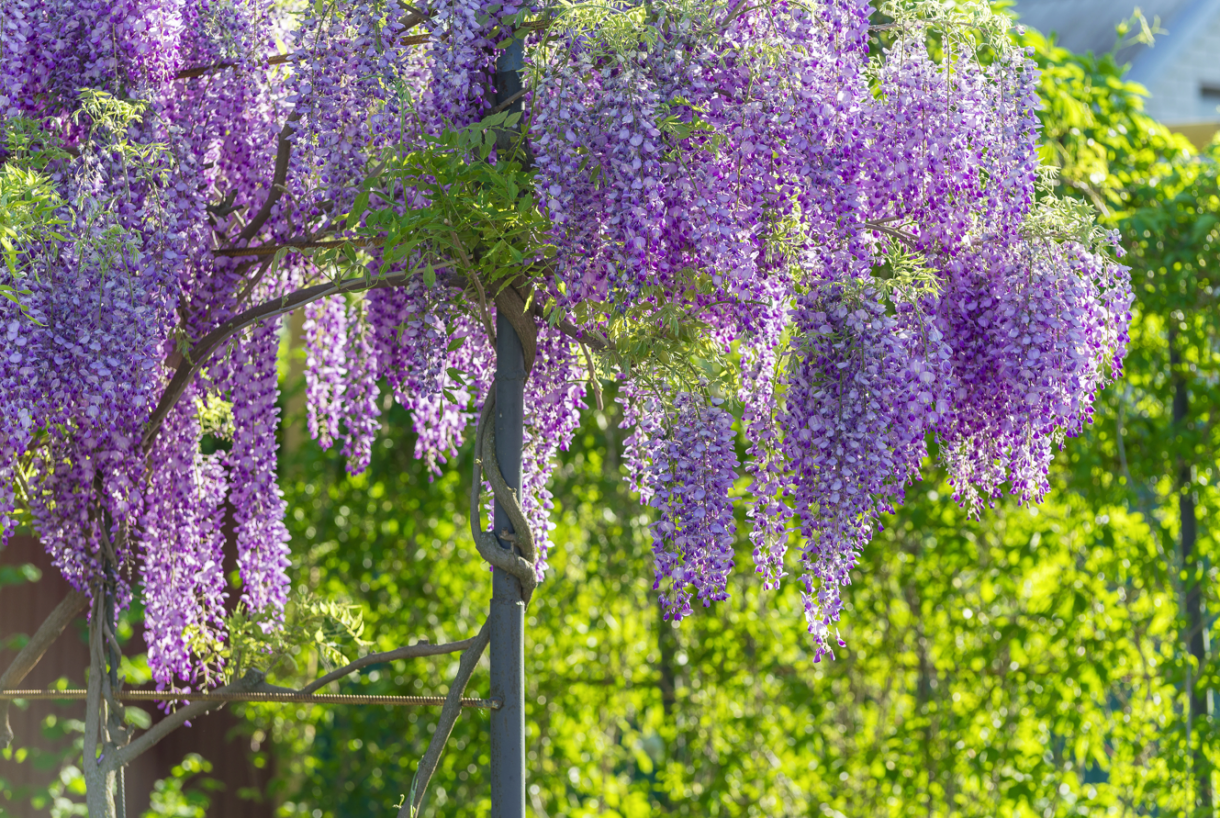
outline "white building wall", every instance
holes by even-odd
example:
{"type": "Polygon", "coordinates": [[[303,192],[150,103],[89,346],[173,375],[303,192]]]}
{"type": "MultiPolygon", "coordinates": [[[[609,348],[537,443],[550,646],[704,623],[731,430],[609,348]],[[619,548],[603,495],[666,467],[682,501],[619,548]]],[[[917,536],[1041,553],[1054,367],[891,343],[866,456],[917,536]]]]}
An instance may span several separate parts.
{"type": "MultiPolygon", "coordinates": [[[[1204,100],[1202,89],[1206,87],[1220,92],[1220,14],[1210,20],[1205,31],[1195,33],[1147,82],[1150,95],[1146,102],[1147,112],[1153,117],[1170,125],[1200,122],[1220,122],[1220,93],[1214,93],[1204,100]]],[[[1173,47],[1172,38],[1160,47],[1173,47]]]]}

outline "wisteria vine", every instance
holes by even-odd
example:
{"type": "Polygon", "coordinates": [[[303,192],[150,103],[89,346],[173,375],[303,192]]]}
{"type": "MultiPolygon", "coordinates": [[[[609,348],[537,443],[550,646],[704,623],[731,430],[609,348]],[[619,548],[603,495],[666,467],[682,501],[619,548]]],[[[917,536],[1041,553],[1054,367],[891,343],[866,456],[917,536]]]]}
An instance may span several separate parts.
{"type": "Polygon", "coordinates": [[[755,566],[767,588],[779,587],[796,550],[816,659],[832,650],[844,586],[882,516],[898,504],[935,440],[962,503],[976,512],[1007,488],[1024,502],[1041,499],[1054,447],[1087,424],[1095,393],[1120,372],[1132,293],[1109,236],[1038,186],[1036,70],[985,4],[866,3],[859,0],[569,5],[559,9],[476,0],[440,0],[423,8],[362,0],[335,0],[294,18],[269,0],[93,3],[22,0],[0,14],[3,186],[23,185],[47,204],[22,226],[0,283],[18,296],[0,299],[0,535],[10,536],[20,509],[73,586],[92,593],[107,570],[122,567],[121,597],[142,594],[153,675],[163,688],[217,678],[227,593],[219,567],[225,506],[233,510],[243,606],[274,619],[286,603],[288,544],[276,474],[279,319],[256,322],[203,361],[190,360],[191,345],[251,309],[340,277],[365,282],[307,305],[304,328],[309,433],[323,446],[340,445],[354,473],[367,467],[385,390],[414,416],[417,454],[438,474],[467,436],[492,383],[494,314],[510,291],[540,331],[527,396],[524,508],[546,567],[550,469],[575,432],[591,388],[617,383],[625,414],[628,476],[654,511],[655,569],[667,617],[727,598],[736,545],[735,503],[746,501],[755,566]],[[523,37],[527,64],[520,117],[494,105],[496,54],[523,37]],[[148,419],[169,398],[158,432],[145,442],[148,419]],[[175,373],[186,371],[190,385],[167,398],[175,373]]]}

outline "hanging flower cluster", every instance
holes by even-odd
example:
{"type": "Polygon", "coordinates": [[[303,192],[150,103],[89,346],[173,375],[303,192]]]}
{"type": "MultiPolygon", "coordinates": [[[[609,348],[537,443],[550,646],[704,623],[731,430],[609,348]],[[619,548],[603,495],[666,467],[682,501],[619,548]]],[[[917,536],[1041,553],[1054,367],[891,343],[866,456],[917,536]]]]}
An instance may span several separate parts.
{"type": "Polygon", "coordinates": [[[342,0],[294,17],[270,0],[95,3],[23,0],[0,14],[0,157],[55,191],[56,231],[23,240],[0,281],[21,295],[0,301],[0,537],[22,507],[66,578],[90,592],[110,569],[139,564],[139,586],[119,590],[144,596],[153,675],[162,686],[203,683],[221,669],[199,659],[225,640],[222,515],[232,507],[243,605],[273,621],[286,602],[288,545],[275,469],[281,305],[304,302],[308,430],[323,446],[340,445],[354,473],[368,466],[385,389],[413,415],[417,454],[436,473],[456,455],[493,383],[495,313],[511,290],[540,329],[527,390],[523,506],[546,567],[550,469],[577,429],[590,381],[621,377],[630,479],[652,509],[657,587],[669,618],[726,598],[735,540],[733,485],[743,470],[755,567],[769,589],[783,581],[794,541],[816,657],[830,651],[846,585],[862,548],[920,470],[933,438],[963,503],[976,511],[1005,490],[1037,502],[1054,448],[1090,420],[1090,401],[1122,365],[1131,292],[1106,235],[1038,188],[1036,70],[983,3],[957,11],[911,0],[872,7],[863,0],[570,5],[557,13],[487,0],[444,0],[424,5],[342,0]],[[497,56],[523,37],[526,64],[520,114],[497,105],[497,56]],[[197,346],[258,309],[263,317],[200,353],[197,346]]]}
{"type": "Polygon", "coordinates": [[[630,446],[634,466],[643,477],[642,496],[659,514],[653,526],[656,578],[655,589],[660,589],[664,619],[680,619],[691,612],[692,589],[704,606],[727,599],[727,581],[734,564],[733,548],[735,529],[730,493],[738,466],[732,415],[719,406],[721,399],[706,400],[692,393],[681,393],[666,401],[649,395],[627,410],[636,427],[630,446]]]}

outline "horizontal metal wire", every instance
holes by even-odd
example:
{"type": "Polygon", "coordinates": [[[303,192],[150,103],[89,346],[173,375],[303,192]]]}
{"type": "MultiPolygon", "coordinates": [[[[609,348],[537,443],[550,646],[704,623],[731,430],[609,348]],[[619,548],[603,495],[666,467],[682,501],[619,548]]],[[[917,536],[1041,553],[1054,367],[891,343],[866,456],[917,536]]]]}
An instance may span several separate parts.
{"type": "MultiPolygon", "coordinates": [[[[196,702],[244,702],[420,706],[442,706],[445,701],[445,696],[415,696],[336,694],[303,694],[287,692],[182,692],[131,690],[115,694],[114,698],[120,701],[143,702],[177,701],[196,702]]],[[[83,689],[43,690],[14,690],[0,690],[0,700],[74,700],[87,698],[87,691],[83,689]]],[[[502,703],[497,699],[462,698],[460,703],[464,708],[499,709],[502,703]]]]}

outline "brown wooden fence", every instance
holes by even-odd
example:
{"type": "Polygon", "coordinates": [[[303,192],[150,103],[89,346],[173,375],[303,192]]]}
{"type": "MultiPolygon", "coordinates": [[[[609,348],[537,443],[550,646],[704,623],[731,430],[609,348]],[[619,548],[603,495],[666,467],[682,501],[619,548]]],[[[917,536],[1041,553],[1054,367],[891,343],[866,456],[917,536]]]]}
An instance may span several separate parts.
{"type": "MultiPolygon", "coordinates": [[[[255,768],[248,740],[239,728],[241,721],[225,709],[196,720],[191,727],[177,730],[143,756],[127,771],[128,817],[139,818],[147,808],[154,780],[169,776],[171,768],[193,751],[213,763],[212,777],[226,786],[224,790],[213,792],[209,815],[227,818],[272,818],[275,806],[266,794],[271,768],[255,768]],[[265,794],[261,803],[238,797],[241,789],[265,794]]],[[[35,539],[17,536],[0,553],[0,565],[33,564],[43,573],[39,582],[0,587],[0,642],[16,633],[31,634],[70,589],[35,539]]],[[[22,684],[22,688],[45,688],[63,676],[75,687],[83,687],[88,657],[83,614],[78,624],[69,628],[22,684]]],[[[58,702],[34,701],[24,710],[13,707],[10,716],[15,736],[14,747],[23,747],[32,752],[50,752],[56,749],[55,742],[42,735],[41,726],[51,713],[59,719],[84,719],[84,701],[58,702]]],[[[0,793],[0,818],[43,818],[48,811],[31,809],[27,804],[13,802],[26,788],[44,787],[56,776],[56,769],[39,770],[31,763],[18,764],[0,758],[0,777],[14,787],[11,792],[0,793]]],[[[145,646],[139,633],[126,646],[134,654],[145,646]]],[[[16,652],[0,650],[0,663],[7,665],[16,652]]],[[[161,714],[153,707],[145,707],[156,718],[161,714]]]]}

